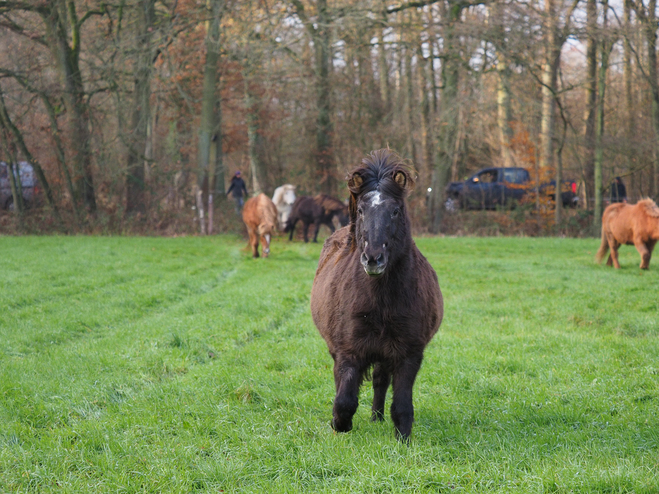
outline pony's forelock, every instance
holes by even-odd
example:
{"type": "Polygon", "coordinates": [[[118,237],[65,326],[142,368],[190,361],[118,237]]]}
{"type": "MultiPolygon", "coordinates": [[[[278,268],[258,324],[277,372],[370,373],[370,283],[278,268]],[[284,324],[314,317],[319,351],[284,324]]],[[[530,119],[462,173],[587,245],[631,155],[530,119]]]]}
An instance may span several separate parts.
{"type": "Polygon", "coordinates": [[[412,165],[406,162],[394,152],[388,149],[381,149],[372,152],[362,159],[361,165],[352,170],[348,178],[348,187],[352,195],[359,196],[377,189],[386,195],[402,198],[415,187],[415,173],[412,165]],[[396,178],[398,173],[402,173],[405,178],[402,185],[396,178]]]}

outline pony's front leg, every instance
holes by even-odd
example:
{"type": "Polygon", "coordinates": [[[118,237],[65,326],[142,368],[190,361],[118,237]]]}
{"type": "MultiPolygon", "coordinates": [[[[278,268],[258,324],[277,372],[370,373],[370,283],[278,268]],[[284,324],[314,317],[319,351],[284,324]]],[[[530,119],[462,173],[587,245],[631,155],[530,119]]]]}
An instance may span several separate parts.
{"type": "Polygon", "coordinates": [[[377,363],[374,368],[372,377],[372,381],[374,393],[373,399],[371,420],[375,422],[384,420],[384,408],[387,390],[391,381],[391,375],[388,368],[387,369],[383,363],[377,363]]]}
{"type": "Polygon", "coordinates": [[[402,440],[407,440],[411,433],[414,416],[412,393],[414,382],[422,361],[422,355],[409,357],[397,367],[393,373],[393,401],[391,407],[391,414],[396,430],[397,437],[402,440]]]}
{"type": "Polygon", "coordinates": [[[358,407],[358,394],[362,376],[361,372],[357,365],[351,362],[339,358],[335,362],[334,372],[336,388],[336,394],[333,407],[333,411],[332,428],[338,432],[349,432],[352,428],[352,419],[358,407]]]}
{"type": "Polygon", "coordinates": [[[260,236],[260,242],[262,247],[263,257],[266,258],[268,257],[270,250],[269,245],[270,247],[270,234],[265,234],[260,236]]]}
{"type": "Polygon", "coordinates": [[[259,257],[258,248],[258,238],[257,234],[254,229],[248,227],[249,244],[252,250],[252,255],[255,259],[259,257]]]}
{"type": "Polygon", "coordinates": [[[314,223],[314,227],[315,229],[313,242],[316,243],[317,243],[317,239],[321,222],[319,221],[315,221],[314,223]]]}

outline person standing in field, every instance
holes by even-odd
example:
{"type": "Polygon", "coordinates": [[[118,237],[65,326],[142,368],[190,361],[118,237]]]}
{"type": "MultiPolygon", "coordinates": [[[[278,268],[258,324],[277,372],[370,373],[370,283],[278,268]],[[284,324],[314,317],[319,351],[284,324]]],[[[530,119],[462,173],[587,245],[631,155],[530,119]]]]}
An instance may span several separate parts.
{"type": "Polygon", "coordinates": [[[614,203],[622,202],[627,203],[626,187],[622,181],[621,177],[616,177],[611,185],[610,198],[610,202],[614,203]]]}
{"type": "Polygon", "coordinates": [[[235,202],[235,209],[237,214],[239,214],[244,204],[244,199],[248,194],[244,180],[241,177],[241,173],[238,169],[231,180],[230,188],[226,191],[228,196],[231,192],[235,202]]]}

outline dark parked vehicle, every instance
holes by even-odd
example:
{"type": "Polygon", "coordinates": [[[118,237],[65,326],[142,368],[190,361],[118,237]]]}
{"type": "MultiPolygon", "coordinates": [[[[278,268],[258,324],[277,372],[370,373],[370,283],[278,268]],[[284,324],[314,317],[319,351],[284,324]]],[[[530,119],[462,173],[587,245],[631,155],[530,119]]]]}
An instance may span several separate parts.
{"type": "MultiPolygon", "coordinates": [[[[22,194],[24,202],[28,207],[34,205],[40,201],[41,193],[39,183],[33,168],[28,162],[19,162],[17,167],[15,164],[13,168],[15,176],[20,176],[20,180],[22,188],[22,194]]],[[[0,162],[0,208],[10,210],[14,210],[14,201],[12,193],[9,172],[9,166],[4,162],[0,162]]]]}
{"type": "MultiPolygon", "coordinates": [[[[446,210],[455,210],[461,207],[468,209],[494,209],[498,207],[512,207],[524,197],[528,192],[533,190],[530,184],[532,180],[529,173],[525,168],[510,167],[506,168],[487,168],[481,170],[463,182],[452,182],[446,187],[447,197],[445,204],[446,210]]],[[[572,181],[564,181],[561,194],[562,202],[565,207],[575,207],[578,200],[576,183],[572,181]]],[[[555,180],[540,186],[540,193],[545,191],[554,199],[554,192],[555,180]]]]}

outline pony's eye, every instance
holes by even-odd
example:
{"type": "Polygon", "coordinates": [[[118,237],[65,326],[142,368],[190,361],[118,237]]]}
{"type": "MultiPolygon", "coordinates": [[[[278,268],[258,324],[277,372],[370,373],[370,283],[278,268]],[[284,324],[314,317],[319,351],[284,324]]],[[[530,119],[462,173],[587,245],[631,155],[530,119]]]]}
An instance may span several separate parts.
{"type": "Polygon", "coordinates": [[[363,215],[363,211],[362,208],[358,208],[357,211],[357,212],[359,215],[363,215]]]}
{"type": "Polygon", "coordinates": [[[392,213],[392,216],[396,217],[397,216],[400,214],[400,208],[395,208],[392,213]]]}

